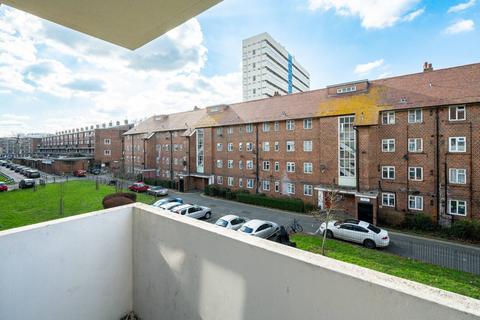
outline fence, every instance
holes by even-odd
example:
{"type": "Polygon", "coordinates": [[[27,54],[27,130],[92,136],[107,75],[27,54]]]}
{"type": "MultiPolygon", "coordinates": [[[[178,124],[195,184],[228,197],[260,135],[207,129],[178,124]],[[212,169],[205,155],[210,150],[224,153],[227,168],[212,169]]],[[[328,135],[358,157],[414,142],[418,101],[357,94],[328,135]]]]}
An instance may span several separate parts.
{"type": "Polygon", "coordinates": [[[391,235],[392,240],[391,247],[387,250],[398,255],[418,260],[448,268],[480,275],[480,248],[471,247],[454,243],[438,242],[424,240],[417,238],[411,239],[404,237],[396,237],[395,235],[391,235]]]}

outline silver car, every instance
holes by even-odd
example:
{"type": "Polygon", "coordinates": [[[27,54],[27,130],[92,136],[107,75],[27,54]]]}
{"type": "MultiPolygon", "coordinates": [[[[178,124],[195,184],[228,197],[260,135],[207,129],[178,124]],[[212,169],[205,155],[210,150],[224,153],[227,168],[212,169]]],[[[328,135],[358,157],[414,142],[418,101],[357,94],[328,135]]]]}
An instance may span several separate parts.
{"type": "Polygon", "coordinates": [[[211,209],[207,207],[195,205],[184,205],[173,209],[172,212],[173,212],[189,217],[197,219],[202,219],[200,218],[209,219],[211,216],[211,209]]]}
{"type": "Polygon", "coordinates": [[[237,230],[243,226],[248,220],[248,219],[234,215],[227,215],[220,218],[216,221],[215,225],[226,228],[226,229],[237,230]]]}
{"type": "Polygon", "coordinates": [[[247,222],[238,230],[245,234],[266,239],[270,238],[278,233],[280,229],[280,226],[274,222],[255,219],[247,222]]]}

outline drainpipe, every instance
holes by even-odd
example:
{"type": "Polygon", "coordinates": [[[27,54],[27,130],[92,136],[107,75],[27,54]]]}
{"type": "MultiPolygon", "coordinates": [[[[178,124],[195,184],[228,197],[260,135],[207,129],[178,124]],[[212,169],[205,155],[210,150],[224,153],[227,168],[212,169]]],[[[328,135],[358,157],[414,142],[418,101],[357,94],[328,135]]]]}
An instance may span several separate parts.
{"type": "Polygon", "coordinates": [[[255,126],[255,150],[254,150],[256,154],[256,171],[255,175],[256,183],[256,192],[258,195],[259,191],[259,151],[260,149],[258,145],[258,123],[256,123],[255,126]]]}
{"type": "Polygon", "coordinates": [[[172,131],[169,131],[170,139],[170,178],[172,182],[173,180],[173,141],[172,143],[173,136],[172,131]]]}
{"type": "Polygon", "coordinates": [[[467,211],[466,211],[468,214],[468,211],[473,212],[472,210],[473,206],[473,195],[472,197],[473,189],[473,152],[472,147],[473,143],[472,136],[472,123],[470,120],[469,124],[470,136],[469,142],[470,148],[470,172],[469,176],[467,173],[466,177],[470,177],[469,181],[470,203],[470,207],[469,209],[467,205],[467,211]]]}
{"type": "Polygon", "coordinates": [[[436,216],[437,224],[439,224],[440,220],[441,197],[440,194],[441,190],[440,185],[440,139],[439,135],[440,129],[439,114],[439,110],[440,109],[436,108],[435,113],[435,120],[436,142],[435,161],[436,171],[436,175],[435,179],[436,187],[437,205],[437,209],[436,216]]]}

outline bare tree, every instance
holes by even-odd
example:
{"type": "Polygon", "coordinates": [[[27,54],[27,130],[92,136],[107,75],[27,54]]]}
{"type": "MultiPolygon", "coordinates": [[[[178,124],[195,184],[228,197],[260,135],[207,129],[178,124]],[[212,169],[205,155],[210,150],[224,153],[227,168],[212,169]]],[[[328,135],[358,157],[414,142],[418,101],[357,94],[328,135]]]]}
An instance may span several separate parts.
{"type": "Polygon", "coordinates": [[[324,208],[313,211],[311,213],[316,220],[320,222],[319,228],[312,234],[316,235],[320,233],[322,224],[325,223],[325,229],[322,235],[322,243],[321,250],[322,255],[325,255],[325,248],[326,238],[331,236],[331,230],[329,233],[328,227],[329,223],[334,219],[335,213],[343,209],[343,199],[340,194],[340,190],[333,184],[329,189],[329,191],[324,193],[324,208]]]}

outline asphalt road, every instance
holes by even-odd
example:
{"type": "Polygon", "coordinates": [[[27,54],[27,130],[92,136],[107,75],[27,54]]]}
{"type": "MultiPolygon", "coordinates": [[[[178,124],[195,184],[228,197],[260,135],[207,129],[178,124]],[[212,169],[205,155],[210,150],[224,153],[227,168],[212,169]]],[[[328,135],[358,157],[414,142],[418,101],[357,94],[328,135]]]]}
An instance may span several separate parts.
{"type": "MultiPolygon", "coordinates": [[[[445,267],[468,272],[480,275],[480,247],[460,244],[453,242],[444,241],[389,231],[391,241],[390,246],[382,250],[402,256],[438,265],[445,267]]],[[[272,221],[285,226],[291,225],[294,218],[302,225],[305,233],[313,233],[318,229],[320,222],[310,216],[280,210],[261,207],[220,199],[205,196],[199,193],[184,193],[170,192],[170,196],[177,196],[182,198],[185,202],[210,207],[212,210],[212,217],[207,221],[213,223],[222,216],[229,214],[234,214],[245,217],[249,219],[259,219],[272,221]]]]}

